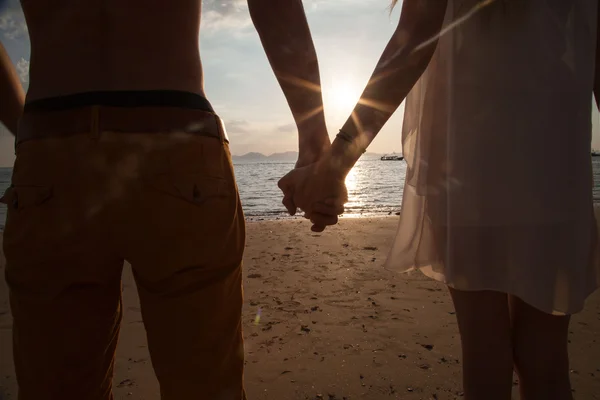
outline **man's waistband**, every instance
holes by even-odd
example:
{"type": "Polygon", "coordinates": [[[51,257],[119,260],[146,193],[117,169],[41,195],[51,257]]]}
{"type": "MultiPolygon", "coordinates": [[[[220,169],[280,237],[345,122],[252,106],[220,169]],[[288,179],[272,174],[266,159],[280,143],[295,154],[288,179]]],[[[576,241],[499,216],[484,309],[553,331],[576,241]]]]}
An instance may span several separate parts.
{"type": "Polygon", "coordinates": [[[27,102],[24,107],[24,112],[44,112],[69,110],[77,108],[96,106],[119,107],[174,107],[200,110],[215,113],[209,101],[203,96],[196,93],[173,90],[151,90],[133,91],[127,90],[125,91],[96,91],[79,93],[68,95],[40,99],[27,102]]]}
{"type": "Polygon", "coordinates": [[[196,109],[163,106],[155,107],[150,106],[138,107],[94,106],[52,111],[38,111],[26,110],[20,121],[17,136],[17,144],[28,140],[67,136],[85,133],[98,136],[105,131],[135,133],[145,133],[184,132],[217,138],[228,143],[227,134],[222,120],[213,112],[196,109]]]}

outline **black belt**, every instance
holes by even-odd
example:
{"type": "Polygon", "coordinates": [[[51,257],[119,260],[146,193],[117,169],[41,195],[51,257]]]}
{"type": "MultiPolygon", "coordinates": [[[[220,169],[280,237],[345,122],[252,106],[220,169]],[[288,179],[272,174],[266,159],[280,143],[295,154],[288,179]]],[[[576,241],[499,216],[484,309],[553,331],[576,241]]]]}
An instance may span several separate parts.
{"type": "Polygon", "coordinates": [[[215,113],[209,101],[204,97],[198,94],[184,91],[166,90],[150,90],[148,91],[101,91],[87,92],[35,100],[27,102],[24,107],[24,113],[33,112],[62,111],[76,108],[96,106],[119,107],[178,107],[182,108],[200,110],[215,113]]]}
{"type": "Polygon", "coordinates": [[[205,136],[211,136],[228,143],[227,136],[223,122],[216,114],[202,110],[173,107],[117,107],[93,106],[50,112],[25,112],[20,119],[16,143],[20,143],[31,139],[43,139],[87,133],[98,135],[105,131],[133,133],[146,133],[185,132],[205,136]]]}

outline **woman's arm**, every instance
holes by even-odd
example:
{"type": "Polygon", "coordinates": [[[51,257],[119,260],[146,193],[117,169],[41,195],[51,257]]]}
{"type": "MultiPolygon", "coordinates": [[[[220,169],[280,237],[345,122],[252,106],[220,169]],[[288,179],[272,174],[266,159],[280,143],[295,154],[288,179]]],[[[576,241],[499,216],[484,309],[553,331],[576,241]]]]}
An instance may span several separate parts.
{"type": "Polygon", "coordinates": [[[399,23],[397,28],[385,49],[356,107],[333,143],[328,157],[337,171],[345,176],[350,170],[364,151],[408,94],[427,67],[434,53],[445,15],[448,0],[404,0],[399,23]]]}
{"type": "Polygon", "coordinates": [[[25,94],[14,67],[2,43],[0,43],[0,120],[8,129],[14,135],[16,135],[18,123],[23,111],[25,94]]]}

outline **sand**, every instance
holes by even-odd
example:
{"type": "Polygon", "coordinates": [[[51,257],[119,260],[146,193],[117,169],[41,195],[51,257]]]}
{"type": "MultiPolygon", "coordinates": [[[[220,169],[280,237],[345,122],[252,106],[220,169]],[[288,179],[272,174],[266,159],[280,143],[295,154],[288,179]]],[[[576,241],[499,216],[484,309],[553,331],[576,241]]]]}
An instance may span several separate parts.
{"type": "MultiPolygon", "coordinates": [[[[300,220],[249,222],[244,276],[245,292],[244,320],[246,343],[246,385],[249,399],[331,400],[354,399],[458,399],[462,398],[459,336],[450,298],[444,286],[417,273],[402,274],[386,271],[381,267],[395,231],[397,218],[389,217],[372,219],[342,219],[339,225],[319,234],[310,233],[308,222],[300,220]],[[255,325],[255,318],[260,309],[260,321],[255,325]]],[[[130,269],[126,266],[124,274],[124,316],[117,356],[114,390],[116,399],[159,399],[158,388],[149,359],[137,295],[130,269]]],[[[576,399],[585,400],[600,399],[600,291],[589,299],[585,310],[573,318],[570,342],[572,380],[576,399]]],[[[5,283],[0,279],[0,394],[2,399],[16,399],[16,385],[10,348],[11,320],[5,283]]]]}

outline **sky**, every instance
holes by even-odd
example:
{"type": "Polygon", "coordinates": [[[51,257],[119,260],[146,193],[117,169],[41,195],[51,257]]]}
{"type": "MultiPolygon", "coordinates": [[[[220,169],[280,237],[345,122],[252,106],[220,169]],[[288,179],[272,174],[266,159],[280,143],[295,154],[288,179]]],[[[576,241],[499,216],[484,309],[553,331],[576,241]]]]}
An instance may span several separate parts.
{"type": "MultiPolygon", "coordinates": [[[[206,94],[218,114],[224,119],[230,139],[232,153],[238,155],[254,151],[266,154],[297,150],[297,130],[282,92],[269,65],[257,35],[251,22],[245,0],[204,0],[200,45],[203,63],[206,94]]],[[[329,135],[333,138],[348,117],[398,21],[399,7],[390,16],[388,0],[305,0],[304,5],[318,55],[329,135]]],[[[0,38],[26,87],[29,61],[29,40],[25,23],[18,0],[8,0],[8,7],[0,15],[0,38]]],[[[402,114],[399,110],[368,150],[375,152],[401,152],[400,134],[402,114]]],[[[0,165],[11,164],[13,143],[6,138],[0,141],[0,165]]]]}
{"type": "MultiPolygon", "coordinates": [[[[224,119],[230,139],[232,154],[239,155],[255,151],[266,154],[297,150],[297,132],[290,112],[251,22],[245,0],[204,0],[200,45],[203,63],[206,94],[218,114],[224,119]]],[[[304,0],[304,5],[318,55],[325,109],[329,135],[333,138],[346,120],[397,24],[401,2],[390,15],[389,0],[304,0]]],[[[0,4],[5,3],[4,10],[0,11],[0,39],[6,48],[25,88],[27,87],[30,52],[27,29],[18,0],[0,0],[0,4]]],[[[379,153],[401,152],[401,130],[404,106],[401,106],[371,145],[368,151],[379,153]]],[[[0,166],[11,166],[14,159],[12,139],[0,131],[0,166]]],[[[593,120],[596,125],[592,147],[600,149],[600,136],[597,132],[599,117],[596,111],[593,120]]]]}

